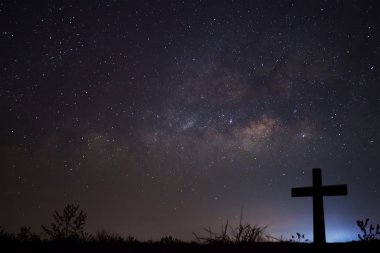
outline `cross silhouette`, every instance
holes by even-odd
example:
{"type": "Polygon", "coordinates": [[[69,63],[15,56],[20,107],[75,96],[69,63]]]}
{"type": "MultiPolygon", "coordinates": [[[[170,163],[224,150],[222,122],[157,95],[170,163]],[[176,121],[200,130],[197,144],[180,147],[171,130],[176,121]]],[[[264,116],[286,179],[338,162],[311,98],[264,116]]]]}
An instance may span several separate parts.
{"type": "Polygon", "coordinates": [[[325,230],[324,213],[323,200],[323,196],[330,196],[347,195],[347,184],[339,185],[334,185],[322,186],[322,182],[321,169],[316,167],[312,172],[313,182],[313,187],[308,187],[292,188],[292,197],[313,197],[313,235],[315,244],[322,244],[326,243],[325,230]]]}

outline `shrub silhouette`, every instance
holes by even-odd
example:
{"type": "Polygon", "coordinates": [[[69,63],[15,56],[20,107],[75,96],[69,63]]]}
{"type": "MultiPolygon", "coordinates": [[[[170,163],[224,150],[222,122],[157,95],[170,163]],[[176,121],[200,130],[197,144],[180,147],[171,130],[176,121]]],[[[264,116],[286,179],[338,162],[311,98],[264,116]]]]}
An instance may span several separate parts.
{"type": "Polygon", "coordinates": [[[376,230],[373,224],[369,224],[369,219],[368,217],[365,221],[363,220],[357,220],[357,225],[360,229],[362,233],[363,234],[358,234],[358,239],[359,237],[360,241],[368,241],[379,240],[379,238],[377,238],[380,234],[380,226],[378,223],[376,226],[376,230]],[[368,226],[368,225],[369,225],[369,229],[368,226]]]}
{"type": "Polygon", "coordinates": [[[289,240],[290,242],[305,243],[309,243],[310,241],[309,239],[305,239],[305,238],[304,234],[302,234],[298,232],[297,231],[296,236],[292,235],[290,240],[289,240]]]}
{"type": "Polygon", "coordinates": [[[113,242],[111,243],[120,242],[124,241],[124,238],[118,234],[114,233],[109,233],[105,230],[103,229],[95,233],[94,240],[95,241],[104,243],[108,243],[113,242]]]}
{"type": "Polygon", "coordinates": [[[6,234],[5,230],[0,226],[0,238],[3,238],[6,234]]]}
{"type": "Polygon", "coordinates": [[[210,228],[203,228],[209,235],[205,237],[201,237],[194,233],[193,234],[199,243],[208,243],[206,244],[223,243],[236,244],[245,243],[253,243],[269,241],[270,237],[265,232],[267,226],[261,227],[257,225],[243,224],[242,220],[243,216],[242,211],[241,213],[239,223],[240,224],[236,227],[231,226],[227,220],[226,224],[222,224],[220,233],[215,232],[210,228]]]}
{"type": "Polygon", "coordinates": [[[4,242],[11,241],[15,240],[15,237],[13,233],[10,233],[6,232],[0,225],[0,242],[4,242]]]}
{"type": "Polygon", "coordinates": [[[216,243],[228,243],[232,244],[247,243],[265,242],[270,238],[264,232],[267,227],[261,227],[257,225],[244,224],[240,223],[237,227],[233,227],[227,222],[221,226],[221,232],[219,233],[212,231],[211,228],[203,228],[209,235],[205,237],[201,237],[194,233],[193,233],[196,238],[198,242],[211,244],[216,243]]]}
{"type": "Polygon", "coordinates": [[[160,239],[160,243],[168,245],[175,244],[179,244],[184,242],[179,239],[175,238],[171,236],[165,236],[160,239]]]}
{"type": "Polygon", "coordinates": [[[16,236],[16,239],[21,242],[35,242],[40,241],[40,237],[36,234],[31,231],[31,227],[30,227],[25,226],[21,227],[19,232],[16,236]]]}
{"type": "Polygon", "coordinates": [[[138,241],[135,237],[131,236],[126,237],[126,238],[116,233],[109,233],[105,230],[103,229],[95,233],[95,236],[91,239],[96,242],[107,243],[138,243],[138,241]]]}
{"type": "Polygon", "coordinates": [[[48,234],[51,240],[84,240],[88,238],[88,234],[84,232],[84,226],[86,223],[87,215],[81,209],[79,212],[79,205],[68,204],[64,208],[62,215],[56,209],[53,215],[54,220],[55,221],[51,223],[50,228],[48,228],[42,225],[42,229],[48,234]]]}

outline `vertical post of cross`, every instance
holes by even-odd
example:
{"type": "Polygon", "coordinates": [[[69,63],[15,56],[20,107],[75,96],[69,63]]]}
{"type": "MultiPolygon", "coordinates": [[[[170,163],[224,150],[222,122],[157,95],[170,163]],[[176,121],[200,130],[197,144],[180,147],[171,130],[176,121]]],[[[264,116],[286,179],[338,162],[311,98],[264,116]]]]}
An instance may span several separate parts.
{"type": "MultiPolygon", "coordinates": [[[[313,198],[313,214],[314,243],[318,244],[322,244],[326,243],[325,232],[324,210],[323,199],[323,195],[321,194],[315,194],[313,198]]],[[[322,181],[321,170],[320,168],[314,168],[312,172],[313,186],[314,189],[318,189],[323,186],[322,185],[322,181]]]]}
{"type": "Polygon", "coordinates": [[[317,168],[318,169],[313,169],[313,173],[312,177],[313,185],[310,187],[304,187],[292,188],[291,193],[293,197],[313,197],[313,228],[314,244],[326,244],[325,228],[324,213],[323,196],[334,196],[347,195],[347,185],[332,185],[322,186],[322,180],[321,169],[317,168]]]}

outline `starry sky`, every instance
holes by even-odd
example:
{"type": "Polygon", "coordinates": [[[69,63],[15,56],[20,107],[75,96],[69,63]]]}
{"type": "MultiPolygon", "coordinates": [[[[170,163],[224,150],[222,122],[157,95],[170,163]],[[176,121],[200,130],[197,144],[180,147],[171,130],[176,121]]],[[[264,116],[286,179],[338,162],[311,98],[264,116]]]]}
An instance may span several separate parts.
{"type": "Polygon", "coordinates": [[[358,232],[355,221],[369,217],[373,223],[380,223],[379,155],[380,145],[380,8],[378,1],[242,1],[238,0],[128,1],[0,1],[0,206],[0,225],[9,231],[15,231],[22,225],[32,226],[32,231],[41,232],[40,225],[51,223],[54,209],[62,210],[66,203],[78,203],[88,215],[87,231],[94,232],[103,229],[144,240],[170,235],[187,240],[194,239],[192,232],[202,233],[202,227],[210,226],[218,230],[223,222],[237,223],[242,208],[245,222],[268,226],[267,233],[287,238],[299,231],[312,240],[312,198],[291,198],[290,187],[311,186],[311,168],[322,168],[323,184],[348,184],[348,196],[325,197],[326,232],[328,241],[343,241],[355,239],[358,232]]]}

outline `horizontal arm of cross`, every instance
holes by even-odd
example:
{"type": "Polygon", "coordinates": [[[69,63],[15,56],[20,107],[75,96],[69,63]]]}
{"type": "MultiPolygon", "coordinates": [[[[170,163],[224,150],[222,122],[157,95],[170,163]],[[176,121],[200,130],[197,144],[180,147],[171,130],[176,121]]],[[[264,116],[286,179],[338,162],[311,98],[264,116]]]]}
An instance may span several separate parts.
{"type": "Polygon", "coordinates": [[[326,186],[308,187],[292,188],[292,197],[300,197],[321,196],[332,196],[347,195],[347,185],[345,184],[343,185],[332,185],[326,186]]]}

